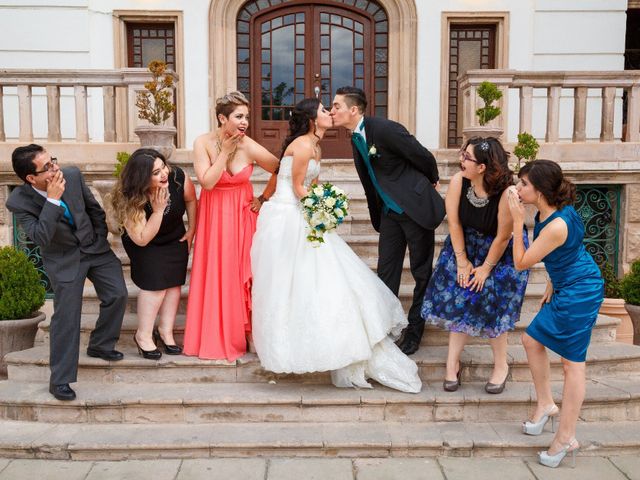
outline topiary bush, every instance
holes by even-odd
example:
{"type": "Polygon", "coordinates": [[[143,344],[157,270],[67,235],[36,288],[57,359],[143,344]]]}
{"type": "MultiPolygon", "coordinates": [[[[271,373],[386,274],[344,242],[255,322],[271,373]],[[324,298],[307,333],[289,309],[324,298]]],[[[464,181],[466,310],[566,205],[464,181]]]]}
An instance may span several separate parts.
{"type": "Polygon", "coordinates": [[[36,268],[29,260],[26,254],[12,247],[8,246],[0,248],[0,320],[10,320],[28,318],[44,304],[45,298],[45,289],[41,282],[40,276],[36,268]]]}
{"type": "Polygon", "coordinates": [[[631,270],[625,275],[621,281],[621,293],[626,303],[633,305],[640,306],[640,259],[638,259],[632,263],[631,270]]]}
{"type": "Polygon", "coordinates": [[[482,127],[502,113],[499,107],[493,105],[493,102],[498,100],[502,97],[502,93],[499,89],[496,84],[488,81],[484,81],[477,87],[477,95],[484,101],[484,107],[477,109],[476,114],[478,117],[479,123],[482,127]]]}

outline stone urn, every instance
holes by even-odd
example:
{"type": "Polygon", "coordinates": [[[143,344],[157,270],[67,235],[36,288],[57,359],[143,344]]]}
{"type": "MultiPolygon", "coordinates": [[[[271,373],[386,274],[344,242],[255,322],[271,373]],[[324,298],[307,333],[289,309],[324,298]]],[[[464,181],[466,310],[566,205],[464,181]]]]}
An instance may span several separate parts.
{"type": "Polygon", "coordinates": [[[168,160],[175,150],[174,141],[177,132],[176,128],[172,126],[152,125],[142,125],[134,128],[134,133],[139,137],[140,141],[141,147],[151,148],[161,153],[168,160]]]}
{"type": "Polygon", "coordinates": [[[600,314],[620,319],[620,323],[616,329],[616,341],[623,343],[633,344],[633,339],[634,333],[632,321],[625,307],[625,300],[618,298],[607,298],[605,297],[599,311],[600,314]]]}
{"type": "Polygon", "coordinates": [[[482,126],[478,125],[464,128],[462,132],[463,134],[463,143],[474,137],[494,137],[502,142],[502,137],[504,133],[503,129],[499,127],[491,125],[486,125],[482,126]]]}
{"type": "Polygon", "coordinates": [[[631,319],[633,327],[633,343],[636,345],[640,345],[640,306],[627,303],[625,303],[625,307],[631,319]]]}
{"type": "Polygon", "coordinates": [[[38,324],[46,318],[45,314],[41,312],[36,312],[33,317],[24,319],[6,320],[0,320],[0,377],[7,375],[7,366],[4,360],[5,355],[11,352],[23,350],[34,347],[34,342],[38,327],[38,324]]]}
{"type": "Polygon", "coordinates": [[[99,194],[102,201],[102,205],[106,215],[106,221],[109,232],[115,235],[119,235],[118,223],[112,205],[111,198],[114,187],[115,189],[116,179],[112,180],[99,180],[93,181],[92,185],[99,194]]]}

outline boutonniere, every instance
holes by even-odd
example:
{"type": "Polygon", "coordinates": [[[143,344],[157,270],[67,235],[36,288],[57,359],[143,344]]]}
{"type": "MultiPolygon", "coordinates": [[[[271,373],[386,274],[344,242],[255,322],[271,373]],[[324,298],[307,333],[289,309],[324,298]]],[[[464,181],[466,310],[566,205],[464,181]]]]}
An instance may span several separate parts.
{"type": "Polygon", "coordinates": [[[379,156],[377,152],[377,150],[375,144],[372,144],[368,152],[369,157],[372,158],[376,158],[379,156]]]}

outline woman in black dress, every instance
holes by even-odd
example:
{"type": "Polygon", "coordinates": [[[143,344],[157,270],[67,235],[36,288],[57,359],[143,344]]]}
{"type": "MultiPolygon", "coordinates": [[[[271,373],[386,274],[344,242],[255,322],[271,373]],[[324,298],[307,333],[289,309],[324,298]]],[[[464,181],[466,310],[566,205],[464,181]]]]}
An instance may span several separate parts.
{"type": "Polygon", "coordinates": [[[137,300],[138,327],[134,339],[141,357],[158,360],[162,354],[156,344],[163,344],[165,353],[176,355],[183,352],[173,339],[173,328],[181,294],[181,286],[185,283],[189,252],[195,230],[196,198],[194,185],[181,168],[168,166],[165,157],[153,149],[141,148],[134,152],[123,169],[113,195],[113,205],[122,233],[122,243],[130,259],[132,281],[140,290],[137,300]],[[183,217],[186,210],[190,229],[185,229],[183,217]],[[155,319],[159,315],[158,329],[154,329],[155,319]]]}

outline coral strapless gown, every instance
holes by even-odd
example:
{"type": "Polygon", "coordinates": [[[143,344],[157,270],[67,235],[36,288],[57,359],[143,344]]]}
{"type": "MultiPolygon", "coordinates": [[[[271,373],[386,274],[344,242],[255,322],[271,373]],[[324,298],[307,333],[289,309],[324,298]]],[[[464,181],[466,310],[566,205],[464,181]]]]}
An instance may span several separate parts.
{"type": "Polygon", "coordinates": [[[246,335],[251,329],[251,275],[250,252],[252,239],[256,226],[257,214],[250,210],[250,203],[253,197],[253,190],[250,180],[254,165],[248,165],[234,176],[225,171],[213,189],[202,191],[199,202],[198,215],[191,274],[184,339],[184,353],[206,359],[225,359],[232,361],[246,353],[246,335]]]}

